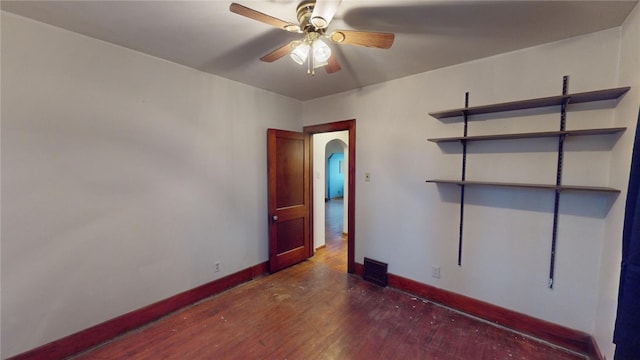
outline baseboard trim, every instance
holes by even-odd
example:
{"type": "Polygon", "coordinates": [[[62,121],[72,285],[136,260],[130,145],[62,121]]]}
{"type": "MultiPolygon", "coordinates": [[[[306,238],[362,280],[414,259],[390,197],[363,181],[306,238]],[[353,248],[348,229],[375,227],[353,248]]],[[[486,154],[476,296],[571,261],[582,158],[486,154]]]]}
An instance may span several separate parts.
{"type": "MultiPolygon", "coordinates": [[[[479,300],[435,287],[396,275],[388,273],[388,286],[429,300],[468,314],[537,338],[576,352],[587,355],[592,359],[603,359],[594,338],[586,333],[559,325],[479,300]]],[[[363,264],[355,263],[356,274],[362,275],[363,264]]]]}
{"type": "Polygon", "coordinates": [[[364,272],[364,265],[359,263],[355,263],[354,266],[355,274],[361,276],[363,276],[364,272]]]}
{"type": "Polygon", "coordinates": [[[78,353],[100,344],[133,329],[140,327],[168,314],[216,294],[253,279],[268,272],[268,261],[254,266],[186,291],[107,321],[12,357],[8,360],[64,358],[78,353]]]}
{"type": "Polygon", "coordinates": [[[256,278],[264,275],[269,273],[269,263],[268,261],[256,265],[251,268],[252,272],[252,278],[256,278]]]}

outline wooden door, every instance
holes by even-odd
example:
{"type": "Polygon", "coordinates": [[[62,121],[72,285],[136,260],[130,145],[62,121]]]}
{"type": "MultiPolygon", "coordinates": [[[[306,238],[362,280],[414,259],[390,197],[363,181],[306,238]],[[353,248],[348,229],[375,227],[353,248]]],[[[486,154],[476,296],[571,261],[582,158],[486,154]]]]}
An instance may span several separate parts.
{"type": "Polygon", "coordinates": [[[310,165],[310,135],[282,130],[268,129],[268,185],[269,219],[269,266],[272,273],[305,260],[311,255],[311,231],[310,165]]]}

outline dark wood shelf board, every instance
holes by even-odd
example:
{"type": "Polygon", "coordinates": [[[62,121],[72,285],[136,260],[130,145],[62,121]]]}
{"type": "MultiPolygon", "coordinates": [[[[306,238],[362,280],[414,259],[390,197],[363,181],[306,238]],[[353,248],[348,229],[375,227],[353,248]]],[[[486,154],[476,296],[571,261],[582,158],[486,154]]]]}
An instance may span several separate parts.
{"type": "Polygon", "coordinates": [[[436,143],[463,141],[461,140],[470,141],[493,140],[519,139],[528,138],[538,138],[563,136],[579,136],[612,134],[626,131],[626,127],[618,127],[616,128],[607,128],[589,129],[575,130],[557,131],[537,132],[506,134],[486,135],[461,137],[431,138],[427,140],[436,143]]]}
{"type": "Polygon", "coordinates": [[[607,187],[584,186],[570,185],[559,185],[543,184],[521,183],[492,182],[478,181],[445,180],[445,179],[433,179],[425,181],[429,183],[462,185],[481,186],[506,187],[541,189],[548,190],[571,191],[605,192],[606,193],[620,193],[620,190],[607,187]]]}
{"type": "Polygon", "coordinates": [[[463,116],[465,112],[469,115],[474,115],[537,108],[562,105],[565,101],[570,104],[600,101],[617,99],[628,91],[631,87],[615,88],[563,95],[524,100],[487,105],[455,109],[429,113],[432,116],[439,119],[463,116]]]}

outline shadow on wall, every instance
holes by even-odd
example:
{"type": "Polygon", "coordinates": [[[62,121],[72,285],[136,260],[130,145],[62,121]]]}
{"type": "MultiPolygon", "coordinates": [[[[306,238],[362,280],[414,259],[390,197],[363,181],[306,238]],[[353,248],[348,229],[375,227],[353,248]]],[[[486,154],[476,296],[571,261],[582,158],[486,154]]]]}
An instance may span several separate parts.
{"type": "MultiPolygon", "coordinates": [[[[488,207],[510,209],[553,214],[554,206],[554,194],[553,190],[533,189],[523,189],[479,186],[466,186],[465,197],[465,204],[469,204],[488,207]]],[[[577,192],[562,192],[560,198],[559,214],[605,219],[617,198],[619,194],[615,193],[577,192]]],[[[460,186],[448,184],[437,184],[440,199],[445,202],[460,203],[460,186]]]]}

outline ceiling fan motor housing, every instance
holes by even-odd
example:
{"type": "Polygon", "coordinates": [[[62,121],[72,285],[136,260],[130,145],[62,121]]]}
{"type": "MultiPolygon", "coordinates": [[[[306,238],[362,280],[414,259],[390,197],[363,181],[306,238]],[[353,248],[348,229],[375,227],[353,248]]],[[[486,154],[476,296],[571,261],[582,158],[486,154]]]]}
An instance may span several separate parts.
{"type": "MultiPolygon", "coordinates": [[[[314,25],[311,18],[315,7],[316,1],[314,0],[305,0],[300,2],[297,8],[297,18],[299,22],[301,28],[305,33],[312,32],[317,32],[321,33],[326,25],[317,27],[319,26],[314,25]]],[[[316,20],[322,21],[322,18],[314,19],[316,20]]]]}

